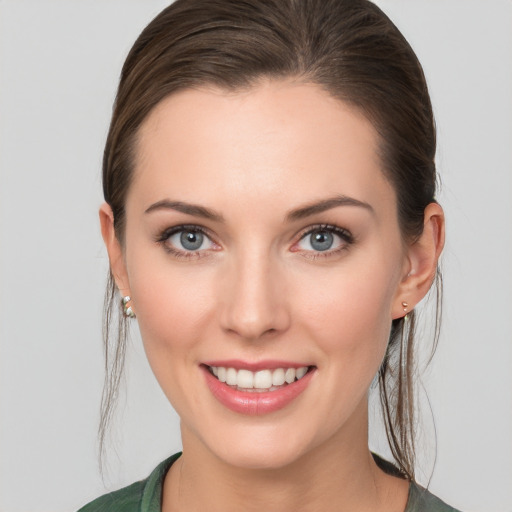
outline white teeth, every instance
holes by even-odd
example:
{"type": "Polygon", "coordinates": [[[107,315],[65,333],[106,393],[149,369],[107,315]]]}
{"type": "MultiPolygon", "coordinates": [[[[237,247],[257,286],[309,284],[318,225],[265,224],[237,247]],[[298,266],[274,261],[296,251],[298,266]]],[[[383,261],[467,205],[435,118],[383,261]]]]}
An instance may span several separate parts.
{"type": "Polygon", "coordinates": [[[290,383],[294,382],[296,375],[296,370],[293,368],[288,368],[285,373],[285,381],[290,384],[290,383]]]}
{"type": "Polygon", "coordinates": [[[268,369],[255,372],[245,369],[236,370],[235,368],[217,367],[211,366],[211,371],[219,380],[231,386],[235,386],[243,390],[249,390],[253,389],[258,390],[273,391],[284,385],[285,383],[290,384],[297,380],[299,380],[305,376],[308,370],[307,366],[296,368],[279,368],[272,370],[268,369]]]}
{"type": "Polygon", "coordinates": [[[254,388],[265,389],[269,389],[272,385],[272,372],[269,370],[264,370],[254,373],[254,388]]]}
{"type": "Polygon", "coordinates": [[[237,370],[233,368],[228,368],[226,371],[226,383],[229,385],[237,385],[237,370]]]}
{"type": "Polygon", "coordinates": [[[275,386],[280,386],[284,384],[285,380],[285,374],[284,369],[280,368],[275,370],[274,370],[272,374],[272,385],[275,386]]]}
{"type": "Polygon", "coordinates": [[[253,384],[255,380],[255,377],[252,371],[246,370],[242,369],[238,371],[237,378],[237,386],[243,388],[253,388],[253,384]]]}
{"type": "Polygon", "coordinates": [[[301,367],[296,370],[296,377],[298,380],[302,378],[307,372],[307,367],[301,367]]]}

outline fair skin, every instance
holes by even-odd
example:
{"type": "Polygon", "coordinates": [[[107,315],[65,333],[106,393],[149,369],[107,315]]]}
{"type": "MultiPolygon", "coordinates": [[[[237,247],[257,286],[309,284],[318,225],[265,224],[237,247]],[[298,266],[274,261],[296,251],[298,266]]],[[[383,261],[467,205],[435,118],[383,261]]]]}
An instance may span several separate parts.
{"type": "Polygon", "coordinates": [[[161,102],[147,118],[140,131],[134,177],[126,201],[126,229],[123,247],[114,236],[112,210],[104,204],[99,214],[115,280],[122,294],[131,296],[150,365],[163,390],[181,418],[183,453],[164,480],[163,510],[257,511],[396,511],[405,509],[408,484],[379,470],[368,451],[367,392],[384,356],[392,320],[404,315],[403,300],[411,310],[429,290],[443,243],[444,223],[442,209],[435,203],[426,208],[423,235],[413,243],[404,242],[398,223],[395,192],[382,173],[376,151],[378,140],[374,127],[355,110],[329,96],[317,86],[286,81],[268,81],[236,93],[209,88],[182,91],[161,102]],[[206,380],[213,378],[206,362],[228,360],[242,366],[272,361],[309,369],[302,392],[279,408],[254,414],[229,408],[214,395],[206,380]]]}

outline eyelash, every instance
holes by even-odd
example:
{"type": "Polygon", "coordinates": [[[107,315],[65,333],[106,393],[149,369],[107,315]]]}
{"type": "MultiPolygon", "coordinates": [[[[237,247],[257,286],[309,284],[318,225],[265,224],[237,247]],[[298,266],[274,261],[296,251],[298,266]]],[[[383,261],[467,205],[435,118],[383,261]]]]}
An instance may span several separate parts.
{"type": "MultiPolygon", "coordinates": [[[[303,251],[303,257],[314,260],[320,258],[326,258],[334,256],[348,249],[355,241],[353,235],[347,230],[331,224],[317,224],[319,225],[310,226],[304,229],[300,234],[297,242],[294,243],[294,246],[315,232],[324,231],[336,235],[346,243],[333,250],[317,251],[303,251]]],[[[206,250],[188,251],[183,251],[175,248],[167,243],[170,237],[180,232],[187,231],[199,233],[209,239],[213,244],[217,245],[208,231],[198,225],[181,225],[163,230],[155,239],[156,242],[162,245],[165,250],[175,258],[184,260],[197,259],[207,256],[208,252],[206,250]]],[[[296,250],[295,253],[301,250],[296,250]]]]}
{"type": "Polygon", "coordinates": [[[303,257],[314,260],[321,258],[327,258],[335,256],[342,252],[346,251],[355,241],[355,239],[351,232],[346,229],[330,224],[320,224],[318,225],[310,226],[301,232],[299,239],[294,245],[296,245],[307,237],[316,232],[322,231],[334,234],[345,242],[339,247],[333,250],[317,251],[307,251],[303,253],[303,257]]]}
{"type": "Polygon", "coordinates": [[[155,241],[163,246],[164,250],[177,259],[189,260],[192,259],[199,259],[208,255],[205,250],[191,251],[183,251],[175,248],[167,243],[170,237],[180,232],[187,231],[201,234],[214,243],[212,237],[207,230],[197,225],[180,225],[170,228],[168,228],[163,231],[156,237],[155,241]]]}

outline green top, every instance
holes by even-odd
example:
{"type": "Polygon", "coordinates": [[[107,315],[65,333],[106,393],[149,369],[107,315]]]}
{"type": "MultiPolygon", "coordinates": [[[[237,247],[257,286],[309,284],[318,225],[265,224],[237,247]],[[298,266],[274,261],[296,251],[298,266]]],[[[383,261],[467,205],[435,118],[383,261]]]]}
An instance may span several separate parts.
{"type": "MultiPolygon", "coordinates": [[[[177,453],[158,465],[147,479],[132,484],[117,491],[106,494],[100,497],[81,508],[78,512],[161,512],[162,494],[164,478],[172,464],[182,453],[177,453]]],[[[412,481],[409,490],[407,505],[404,512],[458,512],[457,510],[447,505],[429,492],[412,481]]]]}

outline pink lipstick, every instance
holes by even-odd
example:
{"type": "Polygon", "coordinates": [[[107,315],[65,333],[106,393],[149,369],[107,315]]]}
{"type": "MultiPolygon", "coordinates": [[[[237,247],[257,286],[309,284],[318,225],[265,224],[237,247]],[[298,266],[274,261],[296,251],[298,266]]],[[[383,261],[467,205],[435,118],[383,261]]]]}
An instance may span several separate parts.
{"type": "Polygon", "coordinates": [[[314,366],[305,366],[295,363],[280,361],[263,361],[256,363],[249,363],[237,360],[213,361],[201,365],[208,387],[217,400],[232,411],[247,415],[262,415],[277,411],[287,406],[299,396],[308,386],[316,369],[314,366]]]}

